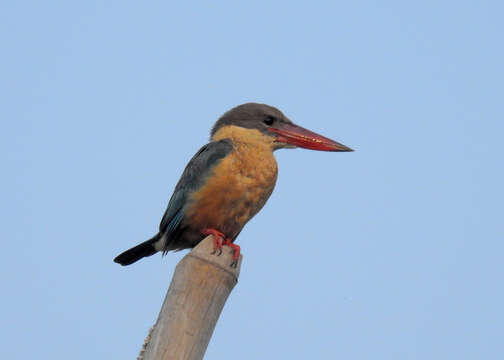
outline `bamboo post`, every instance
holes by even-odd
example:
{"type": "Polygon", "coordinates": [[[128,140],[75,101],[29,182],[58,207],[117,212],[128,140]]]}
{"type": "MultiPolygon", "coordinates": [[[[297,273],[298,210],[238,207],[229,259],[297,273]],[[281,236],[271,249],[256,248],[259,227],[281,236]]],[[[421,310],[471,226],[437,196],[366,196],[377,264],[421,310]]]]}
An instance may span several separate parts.
{"type": "Polygon", "coordinates": [[[213,242],[211,234],[201,242],[177,264],[173,277],[155,325],[150,331],[137,359],[146,360],[202,360],[220,314],[228,296],[236,284],[239,274],[242,259],[241,255],[236,268],[229,267],[232,261],[232,255],[229,247],[224,246],[221,256],[213,255],[213,242]]]}

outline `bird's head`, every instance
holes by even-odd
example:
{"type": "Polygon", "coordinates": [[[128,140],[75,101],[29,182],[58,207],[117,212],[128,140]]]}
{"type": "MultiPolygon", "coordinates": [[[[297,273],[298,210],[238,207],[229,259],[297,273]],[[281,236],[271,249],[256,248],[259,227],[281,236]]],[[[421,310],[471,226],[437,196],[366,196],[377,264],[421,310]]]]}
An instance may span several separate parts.
{"type": "Polygon", "coordinates": [[[222,115],[212,128],[211,133],[211,138],[215,140],[223,138],[232,133],[240,133],[242,137],[259,138],[271,144],[273,150],[281,148],[294,148],[299,147],[313,150],[343,152],[354,151],[348,147],[335,141],[320,135],[295,124],[286,117],[281,111],[274,107],[263,104],[253,103],[247,103],[235,107],[222,115]]]}

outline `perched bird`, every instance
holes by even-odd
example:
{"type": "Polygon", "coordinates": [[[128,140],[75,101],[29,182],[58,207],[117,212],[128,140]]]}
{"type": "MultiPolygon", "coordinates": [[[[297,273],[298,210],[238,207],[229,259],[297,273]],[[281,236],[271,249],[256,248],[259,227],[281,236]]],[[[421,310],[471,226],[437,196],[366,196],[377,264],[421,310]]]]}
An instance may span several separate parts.
{"type": "Polygon", "coordinates": [[[113,261],[122,265],[129,265],[144,257],[150,256],[159,251],[165,252],[195,247],[205,236],[213,234],[214,251],[221,251],[223,244],[233,248],[233,265],[235,266],[240,253],[240,247],[234,241],[246,223],[262,208],[274,189],[277,177],[277,164],[272,151],[282,148],[293,148],[300,147],[313,150],[347,152],[353,149],[294,124],[278,109],[264,104],[246,103],[233,108],[220,117],[211,130],[211,141],[200,149],[189,162],[176,186],[160,224],[158,233],[150,239],[118,255],[113,261]]]}

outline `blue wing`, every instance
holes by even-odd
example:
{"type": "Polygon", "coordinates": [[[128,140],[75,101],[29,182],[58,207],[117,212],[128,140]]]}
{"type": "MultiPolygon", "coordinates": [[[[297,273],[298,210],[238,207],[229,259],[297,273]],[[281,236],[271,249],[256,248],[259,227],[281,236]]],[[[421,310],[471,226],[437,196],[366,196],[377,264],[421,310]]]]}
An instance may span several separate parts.
{"type": "Polygon", "coordinates": [[[219,141],[211,142],[202,147],[189,162],[184,171],[176,186],[160,224],[159,229],[160,233],[169,237],[177,232],[183,218],[183,208],[187,201],[189,195],[194,191],[200,188],[213,167],[232,150],[232,145],[229,140],[225,139],[219,141]]]}

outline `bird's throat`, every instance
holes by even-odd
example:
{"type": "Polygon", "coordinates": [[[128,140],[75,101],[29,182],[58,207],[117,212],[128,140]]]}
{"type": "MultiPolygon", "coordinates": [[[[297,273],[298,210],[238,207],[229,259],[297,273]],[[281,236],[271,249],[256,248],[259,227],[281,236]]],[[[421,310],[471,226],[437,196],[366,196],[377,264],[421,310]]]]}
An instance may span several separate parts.
{"type": "Polygon", "coordinates": [[[242,146],[248,149],[255,148],[267,151],[272,151],[275,147],[274,138],[263,134],[258,129],[249,129],[236,126],[231,125],[220,128],[212,137],[213,142],[229,138],[235,147],[242,146]]]}

